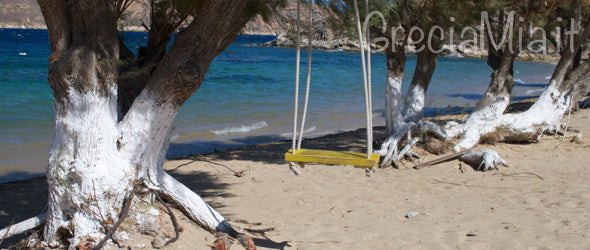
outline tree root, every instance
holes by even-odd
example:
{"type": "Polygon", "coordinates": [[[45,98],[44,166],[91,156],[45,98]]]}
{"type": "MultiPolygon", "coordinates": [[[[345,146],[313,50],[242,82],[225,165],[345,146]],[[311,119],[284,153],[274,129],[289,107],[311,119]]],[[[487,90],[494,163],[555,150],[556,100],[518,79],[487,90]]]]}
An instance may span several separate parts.
{"type": "Polygon", "coordinates": [[[294,172],[295,175],[300,175],[302,174],[301,170],[296,166],[299,165],[303,167],[303,163],[299,163],[291,162],[289,164],[290,169],[294,172]]]}
{"type": "Polygon", "coordinates": [[[12,237],[13,236],[21,234],[44,224],[47,216],[46,212],[36,216],[28,219],[24,221],[14,224],[8,227],[1,230],[0,231],[0,235],[2,235],[3,239],[12,237]]]}
{"type": "Polygon", "coordinates": [[[487,150],[472,151],[462,155],[459,159],[464,162],[472,166],[478,170],[482,171],[486,171],[492,169],[499,170],[499,166],[509,167],[508,163],[498,155],[496,151],[489,149],[485,149],[487,150]]]}
{"type": "Polygon", "coordinates": [[[236,239],[245,247],[250,250],[256,248],[251,238],[238,232],[216,211],[212,208],[199,196],[191,190],[168,174],[160,169],[158,172],[158,179],[160,186],[160,193],[170,198],[184,211],[187,216],[205,229],[217,235],[217,239],[214,245],[215,249],[228,249],[230,244],[236,239]]]}
{"type": "Polygon", "coordinates": [[[178,223],[174,214],[168,205],[168,204],[163,201],[157,192],[154,192],[157,199],[166,209],[166,210],[169,215],[173,225],[175,232],[175,237],[167,241],[164,245],[165,246],[166,246],[173,243],[174,242],[179,238],[180,233],[180,229],[178,223]]]}
{"type": "MultiPolygon", "coordinates": [[[[136,192],[137,192],[137,187],[135,187],[132,191],[130,195],[124,203],[122,209],[119,219],[113,227],[111,227],[105,235],[104,237],[96,246],[92,247],[92,250],[97,250],[101,249],[108,240],[112,238],[113,235],[116,230],[122,223],[125,219],[128,214],[130,207],[131,204],[136,192]]],[[[115,241],[115,239],[112,240],[115,241]]]]}
{"type": "Polygon", "coordinates": [[[394,164],[407,154],[411,157],[413,157],[417,154],[410,152],[411,147],[420,140],[421,136],[427,133],[432,135],[437,138],[443,139],[446,138],[446,134],[445,130],[435,123],[427,121],[422,121],[418,123],[409,122],[404,124],[397,132],[389,136],[383,143],[380,150],[375,152],[384,157],[379,167],[384,167],[390,164],[394,164]],[[408,143],[398,152],[399,143],[401,142],[404,137],[407,137],[408,143]],[[416,139],[411,137],[416,136],[416,139]]]}

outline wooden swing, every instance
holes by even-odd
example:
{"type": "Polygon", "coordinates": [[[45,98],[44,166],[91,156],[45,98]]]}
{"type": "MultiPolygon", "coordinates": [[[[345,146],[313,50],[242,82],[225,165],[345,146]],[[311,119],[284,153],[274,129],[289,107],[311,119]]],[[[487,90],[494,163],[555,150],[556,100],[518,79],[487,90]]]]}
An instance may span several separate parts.
{"type": "MultiPolygon", "coordinates": [[[[292,149],[285,153],[285,161],[299,163],[314,163],[344,165],[353,165],[363,167],[376,167],[380,158],[379,154],[373,153],[372,145],[373,141],[372,118],[371,110],[372,104],[371,96],[370,61],[370,45],[367,49],[367,64],[365,64],[364,45],[357,1],[354,0],[356,18],[361,50],[361,58],[363,73],[363,78],[365,97],[366,125],[367,137],[367,153],[306,149],[301,149],[301,144],[304,130],[308,104],[311,75],[311,64],[312,42],[311,35],[308,35],[307,81],[303,112],[300,131],[298,141],[297,137],[298,106],[299,92],[300,51],[301,32],[300,27],[301,22],[300,13],[300,0],[297,0],[297,46],[296,65],[295,96],[292,149]]],[[[312,12],[312,4],[309,4],[309,27],[308,34],[312,34],[313,27],[312,12]]],[[[293,170],[297,173],[294,168],[294,164],[291,164],[293,170]]]]}

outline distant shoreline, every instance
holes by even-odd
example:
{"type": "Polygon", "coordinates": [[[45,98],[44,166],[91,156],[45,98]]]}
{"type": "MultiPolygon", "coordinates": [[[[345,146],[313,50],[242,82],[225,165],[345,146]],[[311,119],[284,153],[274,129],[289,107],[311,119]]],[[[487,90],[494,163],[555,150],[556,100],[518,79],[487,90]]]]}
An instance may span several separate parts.
{"type": "MultiPolygon", "coordinates": [[[[4,24],[0,24],[0,29],[15,29],[36,30],[47,30],[47,27],[44,25],[16,25],[4,24]]],[[[126,26],[121,30],[118,31],[144,32],[147,32],[145,28],[142,26],[126,26]]],[[[268,32],[260,32],[256,33],[239,33],[242,35],[251,35],[270,36],[278,36],[274,33],[268,32]]]]}
{"type": "MultiPolygon", "coordinates": [[[[535,62],[554,63],[559,61],[559,55],[555,53],[549,53],[545,55],[524,51],[519,54],[517,60],[520,61],[535,62]]],[[[246,35],[250,36],[254,35],[265,36],[277,36],[275,40],[260,45],[262,46],[271,47],[296,48],[294,44],[284,41],[277,34],[265,32],[259,33],[240,33],[240,35],[246,35]]],[[[345,46],[330,48],[330,44],[337,40],[331,42],[327,41],[316,41],[322,43],[313,45],[313,49],[324,50],[335,50],[340,49],[344,51],[351,51],[355,52],[359,50],[358,46],[352,41],[348,42],[345,46]]],[[[487,58],[487,51],[468,51],[456,53],[460,51],[451,51],[443,57],[460,58],[472,58],[483,59],[487,58]],[[452,56],[454,55],[460,55],[458,56],[452,56]]],[[[0,29],[22,29],[43,30],[47,29],[45,25],[18,25],[0,24],[0,29]]],[[[145,28],[141,26],[125,26],[123,30],[119,31],[142,32],[146,32],[145,28]]],[[[406,54],[414,55],[415,54],[410,48],[406,54]]],[[[307,42],[302,42],[302,48],[307,48],[307,42]]]]}

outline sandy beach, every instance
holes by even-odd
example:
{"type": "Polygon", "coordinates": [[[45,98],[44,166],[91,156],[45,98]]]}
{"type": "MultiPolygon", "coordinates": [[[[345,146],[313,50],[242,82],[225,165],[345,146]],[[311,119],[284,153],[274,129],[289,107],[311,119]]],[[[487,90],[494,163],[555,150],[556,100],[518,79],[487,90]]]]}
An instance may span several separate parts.
{"type": "MultiPolygon", "coordinates": [[[[366,177],[364,169],[347,166],[308,164],[299,176],[293,175],[282,155],[291,146],[289,141],[264,144],[204,155],[199,155],[166,161],[165,169],[200,195],[231,222],[236,228],[253,236],[259,249],[590,249],[590,191],[590,143],[587,138],[590,134],[590,110],[581,110],[572,115],[569,126],[580,131],[583,136],[581,143],[569,142],[576,132],[567,132],[565,142],[561,143],[562,136],[542,136],[540,143],[524,145],[503,144],[483,145],[479,148],[494,148],[511,166],[498,171],[480,172],[456,160],[418,170],[410,168],[419,162],[405,162],[406,168],[397,169],[391,168],[378,169],[371,177],[366,177]],[[231,171],[243,172],[240,178],[231,171]]],[[[24,181],[0,184],[0,225],[5,226],[42,212],[47,202],[44,177],[24,181]]],[[[183,230],[178,241],[163,249],[208,249],[215,237],[174,210],[183,230]]],[[[304,141],[306,148],[361,151],[364,146],[364,132],[360,130],[304,141]]],[[[134,235],[123,243],[133,249],[151,249],[154,236],[134,235]]],[[[158,238],[173,236],[169,218],[162,206],[157,205],[161,210],[160,217],[163,225],[158,238]]],[[[417,152],[425,157],[419,161],[424,162],[440,157],[416,148],[417,152]]],[[[382,137],[384,132],[382,128],[376,130],[376,138],[382,137]]],[[[235,245],[231,249],[244,249],[235,245]]]]}

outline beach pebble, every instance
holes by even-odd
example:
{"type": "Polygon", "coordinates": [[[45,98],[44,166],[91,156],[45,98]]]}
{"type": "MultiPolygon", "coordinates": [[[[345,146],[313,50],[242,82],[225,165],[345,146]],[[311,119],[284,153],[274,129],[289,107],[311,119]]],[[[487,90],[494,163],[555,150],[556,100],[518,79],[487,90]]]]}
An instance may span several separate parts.
{"type": "Polygon", "coordinates": [[[413,217],[419,215],[419,212],[410,212],[404,217],[408,218],[408,219],[413,217]]]}
{"type": "Polygon", "coordinates": [[[571,142],[574,142],[578,144],[582,144],[582,135],[583,134],[579,133],[577,134],[572,138],[571,142]]]}
{"type": "Polygon", "coordinates": [[[471,231],[467,234],[465,235],[469,237],[477,236],[478,235],[477,231],[473,230],[471,231]]]}
{"type": "Polygon", "coordinates": [[[162,248],[165,244],[165,240],[159,237],[156,237],[151,243],[153,248],[160,249],[158,248],[162,248]]]}

